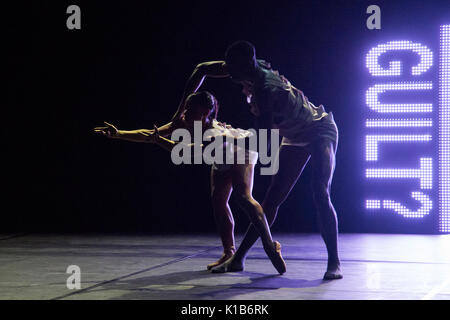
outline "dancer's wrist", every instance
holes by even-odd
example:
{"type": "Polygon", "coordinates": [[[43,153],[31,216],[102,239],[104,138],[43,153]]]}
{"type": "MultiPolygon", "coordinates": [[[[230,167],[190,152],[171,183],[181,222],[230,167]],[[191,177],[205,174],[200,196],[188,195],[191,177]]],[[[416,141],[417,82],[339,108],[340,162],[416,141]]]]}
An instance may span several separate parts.
{"type": "Polygon", "coordinates": [[[156,144],[160,144],[162,140],[160,135],[155,133],[153,133],[152,136],[153,136],[151,140],[149,141],[152,143],[156,144]]]}
{"type": "Polygon", "coordinates": [[[117,130],[116,134],[112,136],[112,138],[117,139],[121,139],[123,135],[123,130],[117,130]]]}

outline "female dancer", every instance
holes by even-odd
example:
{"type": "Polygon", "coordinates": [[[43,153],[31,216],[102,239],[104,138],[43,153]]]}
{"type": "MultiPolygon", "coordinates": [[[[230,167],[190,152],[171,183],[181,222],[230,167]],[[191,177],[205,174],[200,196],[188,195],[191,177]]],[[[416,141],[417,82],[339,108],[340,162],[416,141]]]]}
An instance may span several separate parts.
{"type": "MultiPolygon", "coordinates": [[[[278,272],[282,275],[286,270],[285,263],[281,255],[281,246],[279,242],[272,240],[271,233],[261,206],[252,196],[254,166],[258,156],[257,152],[245,149],[245,164],[213,164],[211,174],[211,195],[214,214],[224,249],[222,257],[217,261],[207,266],[208,270],[223,263],[232,257],[235,252],[234,229],[234,220],[228,203],[232,190],[238,195],[239,203],[247,214],[262,240],[265,251],[278,272]]],[[[244,139],[250,136],[251,132],[240,129],[235,129],[216,120],[218,109],[217,101],[210,93],[204,91],[191,94],[186,98],[183,113],[178,119],[158,128],[127,131],[119,130],[111,124],[105,122],[106,126],[93,128],[95,132],[110,138],[139,142],[154,143],[169,151],[178,143],[166,138],[176,129],[183,128],[193,132],[194,121],[201,121],[202,129],[208,132],[212,137],[227,136],[235,139],[244,139]]],[[[238,147],[233,149],[237,151],[238,147]]]]}

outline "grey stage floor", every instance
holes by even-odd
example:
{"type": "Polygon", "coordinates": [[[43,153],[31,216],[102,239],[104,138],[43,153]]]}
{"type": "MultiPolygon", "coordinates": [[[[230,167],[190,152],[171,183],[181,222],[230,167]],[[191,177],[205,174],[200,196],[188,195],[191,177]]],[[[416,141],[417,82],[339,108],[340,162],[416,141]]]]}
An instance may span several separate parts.
{"type": "Polygon", "coordinates": [[[321,280],[326,266],[326,252],[321,238],[316,234],[288,235],[279,233],[273,237],[283,243],[283,253],[287,263],[287,273],[280,277],[266,258],[260,242],[250,253],[245,272],[224,274],[211,274],[204,268],[221,254],[220,241],[216,235],[164,236],[61,235],[0,235],[0,299],[224,299],[434,299],[450,299],[450,235],[393,235],[371,234],[341,234],[340,250],[345,279],[325,282],[321,280]],[[81,289],[67,289],[66,282],[68,276],[66,270],[69,265],[78,265],[81,270],[81,289]]]}

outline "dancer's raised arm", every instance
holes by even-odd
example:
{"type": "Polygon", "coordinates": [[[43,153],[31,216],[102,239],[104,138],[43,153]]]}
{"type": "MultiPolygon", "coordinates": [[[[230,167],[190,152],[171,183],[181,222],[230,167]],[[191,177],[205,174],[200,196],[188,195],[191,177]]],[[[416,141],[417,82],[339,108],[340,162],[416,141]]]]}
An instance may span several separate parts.
{"type": "Polygon", "coordinates": [[[206,77],[221,78],[228,77],[229,75],[226,69],[225,61],[211,61],[198,64],[189,78],[186,84],[184,92],[180,103],[177,111],[173,117],[172,121],[180,118],[185,110],[185,101],[188,96],[193,93],[197,91],[203,82],[206,77]]]}

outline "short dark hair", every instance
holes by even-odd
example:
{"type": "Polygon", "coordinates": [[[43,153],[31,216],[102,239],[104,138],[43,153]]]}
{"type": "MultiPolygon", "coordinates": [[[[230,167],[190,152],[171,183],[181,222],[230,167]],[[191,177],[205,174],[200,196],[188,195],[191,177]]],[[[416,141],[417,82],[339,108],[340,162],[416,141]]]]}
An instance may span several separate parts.
{"type": "Polygon", "coordinates": [[[214,117],[215,118],[217,118],[217,114],[219,108],[217,100],[210,92],[206,91],[200,91],[193,93],[188,96],[185,103],[187,108],[198,107],[200,107],[208,109],[214,117]]]}
{"type": "Polygon", "coordinates": [[[240,40],[235,42],[228,47],[225,53],[225,60],[228,61],[245,62],[256,61],[256,53],[255,48],[253,44],[247,41],[240,40]]]}
{"type": "Polygon", "coordinates": [[[257,65],[255,48],[253,44],[247,41],[241,41],[243,40],[232,43],[227,49],[225,53],[225,59],[227,67],[229,71],[232,76],[239,76],[246,75],[252,71],[257,65]]]}

